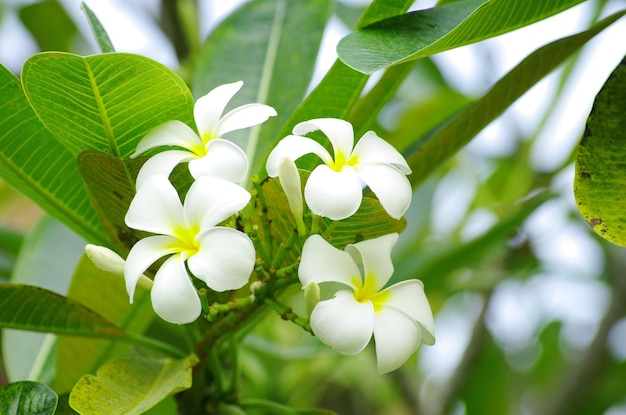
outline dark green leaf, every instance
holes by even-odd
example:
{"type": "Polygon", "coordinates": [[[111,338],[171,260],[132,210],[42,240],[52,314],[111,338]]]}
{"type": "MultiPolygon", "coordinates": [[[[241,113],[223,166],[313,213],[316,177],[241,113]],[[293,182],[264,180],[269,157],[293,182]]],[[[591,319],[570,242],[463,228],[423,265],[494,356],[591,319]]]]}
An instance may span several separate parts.
{"type": "Polygon", "coordinates": [[[14,382],[0,388],[0,413],[3,415],[51,415],[55,413],[58,398],[55,392],[44,384],[28,381],[14,382]]]}
{"type": "Polygon", "coordinates": [[[411,181],[415,187],[428,177],[436,168],[466,145],[470,140],[535,84],[557,67],[582,46],[606,28],[626,14],[626,11],[621,11],[601,21],[588,30],[556,41],[545,46],[532,53],[511,71],[495,84],[493,88],[480,99],[460,112],[439,129],[428,136],[424,137],[404,152],[412,170],[411,181]]]}
{"type": "Polygon", "coordinates": [[[576,201],[581,214],[598,235],[620,246],[626,246],[626,203],[622,190],[626,181],[626,116],[626,59],[624,59],[613,72],[595,99],[587,124],[583,138],[579,146],[576,163],[575,190],[576,201]]]}
{"type": "Polygon", "coordinates": [[[81,8],[85,14],[95,38],[100,48],[103,53],[111,52],[115,52],[115,49],[105,29],[98,18],[92,10],[88,6],[85,2],[81,2],[81,8]]]}
{"type": "Polygon", "coordinates": [[[55,50],[60,51],[71,51],[74,47],[76,38],[79,33],[77,28],[73,20],[68,15],[60,2],[53,0],[44,0],[24,6],[19,11],[20,20],[29,31],[39,46],[40,50],[45,51],[55,50]]]}
{"type": "Polygon", "coordinates": [[[558,13],[580,3],[584,0],[502,0],[496,1],[474,0],[463,0],[433,8],[409,13],[382,21],[363,28],[347,36],[340,41],[337,50],[340,57],[347,65],[361,72],[370,74],[385,67],[409,60],[413,60],[496,36],[533,23],[558,13]]]}
{"type": "Polygon", "coordinates": [[[121,338],[125,336],[125,332],[99,315],[79,303],[47,290],[37,287],[18,284],[0,284],[0,327],[7,328],[71,335],[107,338],[121,338]]]}

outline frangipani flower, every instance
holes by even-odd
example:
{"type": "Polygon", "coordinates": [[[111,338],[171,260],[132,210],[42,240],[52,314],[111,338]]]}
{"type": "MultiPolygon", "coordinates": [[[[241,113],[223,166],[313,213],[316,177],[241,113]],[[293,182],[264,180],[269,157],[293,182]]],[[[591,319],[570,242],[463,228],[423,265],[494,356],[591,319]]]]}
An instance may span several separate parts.
{"type": "Polygon", "coordinates": [[[387,373],[400,367],[415,351],[421,343],[434,344],[434,322],[431,309],[425,296],[422,283],[418,280],[406,280],[383,289],[392,275],[391,251],[398,238],[398,234],[394,233],[346,246],[345,252],[335,248],[318,235],[310,236],[304,243],[299,271],[299,277],[303,287],[326,282],[338,282],[350,288],[336,292],[333,298],[321,301],[314,307],[310,319],[312,330],[321,341],[342,354],[355,354],[364,349],[373,334],[375,341],[378,369],[378,373],[387,373]],[[359,269],[359,265],[363,266],[364,278],[359,269]]]}
{"type": "Polygon", "coordinates": [[[313,213],[335,220],[345,219],[355,213],[361,205],[363,182],[375,193],[384,208],[391,217],[398,219],[405,213],[411,201],[412,191],[410,183],[406,177],[411,171],[406,161],[395,148],[371,131],[365,133],[354,147],[354,135],[352,126],[349,122],[338,119],[322,118],[299,123],[293,129],[293,134],[282,139],[269,155],[266,167],[269,177],[278,176],[281,160],[286,157],[294,160],[313,152],[325,162],[313,170],[306,184],[304,194],[307,204],[313,213]],[[302,135],[320,129],[328,138],[332,144],[334,157],[319,143],[302,135]]]}
{"type": "Polygon", "coordinates": [[[192,184],[182,205],[176,190],[165,176],[158,175],[149,178],[138,190],[125,217],[126,224],[132,228],[157,234],[140,240],[132,248],[127,257],[124,272],[126,287],[132,304],[135,287],[142,273],[159,258],[170,255],[156,273],[151,293],[152,304],[156,313],[165,320],[173,323],[182,324],[194,321],[200,315],[201,305],[197,292],[186,269],[214,291],[223,291],[241,288],[247,283],[255,262],[255,249],[248,236],[237,230],[217,225],[243,208],[249,202],[250,194],[239,186],[219,178],[201,177],[192,184]]]}
{"type": "Polygon", "coordinates": [[[197,100],[194,107],[194,119],[200,135],[196,134],[189,126],[177,120],[169,121],[154,129],[140,141],[135,152],[130,156],[133,158],[153,148],[164,146],[176,146],[184,148],[167,150],[152,156],[142,167],[136,180],[138,189],[150,176],[157,174],[168,176],[177,165],[184,162],[189,162],[188,167],[192,176],[196,179],[202,176],[218,177],[236,183],[245,179],[248,171],[248,161],[245,152],[233,142],[220,138],[226,133],[260,124],[276,114],[275,109],[267,105],[255,103],[241,106],[234,109],[222,116],[225,107],[242,86],[244,82],[240,81],[219,86],[197,100]]]}

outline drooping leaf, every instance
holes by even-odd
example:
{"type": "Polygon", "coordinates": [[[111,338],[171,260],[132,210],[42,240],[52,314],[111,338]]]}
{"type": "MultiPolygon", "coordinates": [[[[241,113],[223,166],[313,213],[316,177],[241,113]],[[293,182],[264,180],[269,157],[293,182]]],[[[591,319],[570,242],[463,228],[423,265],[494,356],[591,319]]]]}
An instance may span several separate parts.
{"type": "Polygon", "coordinates": [[[124,53],[110,53],[84,57],[67,53],[48,52],[34,55],[25,62],[22,72],[22,81],[26,95],[41,120],[52,134],[75,156],[86,150],[106,151],[120,158],[127,158],[134,152],[138,141],[153,128],[174,118],[192,126],[193,99],[187,87],[179,77],[163,65],[145,57],[124,53]]]}
{"type": "Polygon", "coordinates": [[[261,170],[279,128],[304,97],[312,75],[325,26],[330,13],[330,0],[320,0],[309,2],[279,0],[255,0],[245,4],[226,18],[205,41],[194,76],[194,94],[197,98],[205,94],[218,85],[243,80],[245,87],[234,97],[231,106],[254,102],[267,104],[275,108],[278,114],[259,127],[233,135],[246,145],[251,165],[250,172],[254,174],[261,170]]]}
{"type": "Polygon", "coordinates": [[[466,145],[477,134],[534,85],[562,63],[577,50],[602,31],[625,15],[626,11],[621,11],[602,20],[588,30],[553,42],[535,51],[495,84],[493,88],[477,101],[458,113],[444,125],[429,135],[422,138],[404,152],[408,162],[413,172],[410,179],[414,187],[424,181],[436,168],[466,145]]]}
{"type": "Polygon", "coordinates": [[[8,384],[4,386],[0,387],[0,412],[4,415],[51,415],[55,413],[58,398],[55,392],[47,386],[40,383],[29,381],[21,381],[8,384]]]}
{"type": "Polygon", "coordinates": [[[626,165],[624,165],[626,136],[626,59],[624,59],[613,72],[595,99],[577,155],[575,181],[575,196],[580,213],[598,235],[620,246],[626,246],[626,204],[622,190],[626,182],[626,165]]]}
{"type": "Polygon", "coordinates": [[[349,66],[361,72],[369,74],[386,67],[409,60],[414,60],[499,35],[549,17],[580,3],[585,0],[555,0],[547,2],[542,0],[502,0],[496,1],[474,0],[463,0],[433,8],[414,12],[384,20],[362,28],[342,39],[338,45],[337,51],[341,59],[349,66]]]}
{"type": "Polygon", "coordinates": [[[116,51],[104,27],[96,15],[89,7],[85,2],[81,2],[81,8],[85,14],[89,23],[91,29],[98,44],[100,48],[103,53],[114,52],[116,51]]]}
{"type": "Polygon", "coordinates": [[[99,415],[105,413],[113,413],[121,415],[141,414],[168,396],[191,387],[191,369],[198,361],[194,354],[182,360],[162,359],[153,359],[142,357],[124,358],[111,361],[100,368],[96,375],[85,375],[76,385],[70,394],[69,403],[72,408],[83,415],[99,415]]]}
{"type": "Polygon", "coordinates": [[[102,228],[85,192],[74,158],[70,152],[54,139],[38,119],[25,97],[18,78],[0,64],[0,176],[15,188],[29,197],[49,213],[86,239],[103,245],[107,244],[107,238],[102,228]]]}
{"type": "Polygon", "coordinates": [[[60,334],[82,336],[108,338],[121,338],[125,337],[125,332],[110,322],[79,303],[47,290],[33,286],[18,284],[0,284],[0,327],[60,334]]]}

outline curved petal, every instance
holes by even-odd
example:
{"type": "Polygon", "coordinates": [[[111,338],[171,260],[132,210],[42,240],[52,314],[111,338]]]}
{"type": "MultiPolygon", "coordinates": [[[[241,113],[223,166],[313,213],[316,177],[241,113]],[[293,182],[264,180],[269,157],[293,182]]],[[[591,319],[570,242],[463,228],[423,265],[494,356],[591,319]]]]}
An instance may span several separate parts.
{"type": "Polygon", "coordinates": [[[403,173],[399,171],[394,167],[387,165],[379,165],[373,164],[360,167],[358,173],[360,177],[369,187],[379,200],[382,206],[392,218],[399,219],[406,211],[410,204],[412,196],[412,189],[409,181],[403,173]]]}
{"type": "Polygon", "coordinates": [[[178,240],[174,237],[162,235],[157,235],[142,239],[134,245],[128,254],[124,268],[124,276],[126,284],[126,288],[130,298],[130,303],[133,303],[135,289],[138,281],[143,273],[158,259],[164,256],[179,251],[174,247],[178,240]]]}
{"type": "Polygon", "coordinates": [[[279,166],[279,181],[287,199],[291,210],[297,220],[303,216],[303,195],[300,175],[296,165],[291,159],[284,158],[279,166]]]}
{"type": "Polygon", "coordinates": [[[219,121],[215,128],[214,133],[217,138],[229,132],[254,126],[262,123],[271,117],[278,115],[276,111],[273,107],[267,105],[256,103],[251,103],[235,108],[223,116],[219,121]]]}
{"type": "Polygon", "coordinates": [[[161,234],[170,235],[174,235],[174,230],[184,225],[183,210],[178,193],[165,176],[158,175],[148,178],[137,191],[125,216],[125,222],[130,228],[161,234]]]}
{"type": "Polygon", "coordinates": [[[411,170],[403,156],[390,144],[378,136],[372,131],[368,131],[357,143],[352,154],[357,157],[360,163],[390,164],[394,166],[399,170],[406,175],[411,173],[411,170]]]}
{"type": "Polygon", "coordinates": [[[319,165],[313,171],[309,177],[305,187],[304,195],[308,206],[313,213],[335,220],[339,220],[344,219],[354,214],[358,209],[361,203],[362,197],[362,193],[361,182],[356,172],[352,167],[346,166],[339,173],[324,165],[319,165]]]}
{"type": "Polygon", "coordinates": [[[192,184],[185,198],[184,211],[185,223],[189,226],[200,226],[200,232],[216,225],[239,211],[246,206],[251,197],[250,193],[240,186],[220,178],[208,177],[201,177],[192,184]]]}
{"type": "Polygon", "coordinates": [[[197,157],[194,153],[182,150],[168,150],[157,154],[148,159],[141,168],[136,179],[136,188],[140,187],[145,183],[148,178],[157,175],[169,176],[173,170],[178,164],[192,160],[197,157]]]}
{"type": "Polygon", "coordinates": [[[377,359],[378,374],[383,374],[394,370],[400,367],[417,349],[421,342],[421,331],[417,324],[410,318],[406,315],[396,310],[383,307],[383,309],[375,314],[374,319],[374,335],[377,359]]]}
{"type": "Polygon", "coordinates": [[[313,131],[321,130],[325,134],[332,144],[335,158],[340,151],[348,159],[352,152],[354,143],[354,134],[352,125],[348,122],[340,119],[330,118],[320,118],[298,123],[293,129],[293,133],[297,135],[303,135],[313,131]]]}
{"type": "Polygon", "coordinates": [[[200,247],[198,252],[187,260],[190,271],[198,278],[204,281],[210,289],[219,292],[241,288],[248,282],[256,260],[256,255],[254,247],[250,239],[242,232],[227,227],[217,227],[211,229],[202,235],[200,239],[200,247]]]}
{"type": "Polygon", "coordinates": [[[406,280],[392,286],[385,290],[389,295],[384,306],[395,309],[405,314],[417,322],[422,329],[422,342],[428,345],[435,344],[435,327],[433,315],[428,301],[424,291],[423,283],[418,280],[406,280]]]}
{"type": "Polygon", "coordinates": [[[318,283],[329,282],[336,282],[344,284],[354,289],[356,285],[360,285],[361,275],[357,266],[349,254],[332,246],[319,235],[315,234],[309,237],[305,242],[302,249],[301,260],[298,271],[300,281],[303,287],[307,286],[312,282],[318,283]],[[354,280],[360,281],[355,285],[354,280]]]}
{"type": "Polygon", "coordinates": [[[371,338],[374,326],[374,313],[372,304],[368,302],[359,303],[349,291],[338,291],[334,298],[320,302],[315,306],[310,319],[312,331],[324,343],[339,353],[353,355],[363,350],[371,338]]]}
{"type": "Polygon", "coordinates": [[[146,135],[138,144],[136,150],[131,156],[132,159],[153,148],[164,146],[179,146],[188,149],[192,151],[203,144],[200,138],[189,126],[178,120],[173,120],[158,126],[146,135]]]}
{"type": "Polygon", "coordinates": [[[323,146],[314,140],[307,137],[303,137],[290,135],[282,139],[271,152],[268,157],[266,164],[266,169],[269,177],[278,177],[279,167],[284,157],[294,161],[303,156],[310,153],[316,154],[319,157],[327,164],[332,162],[332,158],[330,154],[323,146]]]}
{"type": "Polygon", "coordinates": [[[345,249],[359,265],[363,264],[365,275],[373,276],[376,282],[376,292],[380,291],[389,280],[393,274],[394,268],[391,258],[391,252],[397,241],[399,236],[396,232],[353,244],[347,245],[345,249]]]}
{"type": "Polygon", "coordinates": [[[216,127],[223,113],[225,108],[234,95],[239,91],[243,84],[243,80],[236,82],[218,86],[196,101],[194,107],[194,117],[196,124],[201,136],[210,135],[215,136],[216,127]]]}
{"type": "Polygon", "coordinates": [[[244,151],[238,146],[232,142],[222,139],[213,139],[207,143],[207,154],[203,157],[192,160],[189,164],[189,170],[192,176],[197,179],[203,176],[207,176],[218,177],[236,183],[243,181],[248,173],[248,160],[244,151]]]}
{"type": "Polygon", "coordinates": [[[86,244],[84,251],[86,255],[99,270],[121,276],[124,274],[125,260],[115,252],[106,247],[90,244],[86,244]]]}
{"type": "Polygon", "coordinates": [[[198,294],[186,270],[181,255],[174,255],[164,262],[155,276],[151,294],[152,305],[157,315],[164,320],[176,324],[184,324],[193,322],[200,316],[201,310],[201,305],[198,294]]]}

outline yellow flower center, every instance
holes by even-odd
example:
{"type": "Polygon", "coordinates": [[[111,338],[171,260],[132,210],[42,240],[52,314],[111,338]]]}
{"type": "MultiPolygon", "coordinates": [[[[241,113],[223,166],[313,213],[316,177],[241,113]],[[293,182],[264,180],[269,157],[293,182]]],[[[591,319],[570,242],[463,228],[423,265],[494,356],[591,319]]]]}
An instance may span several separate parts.
{"type": "Polygon", "coordinates": [[[346,166],[354,166],[358,164],[358,158],[353,155],[348,158],[346,156],[341,150],[336,152],[334,160],[331,160],[329,167],[335,171],[339,172],[346,166]]]}
{"type": "Polygon", "coordinates": [[[384,290],[380,292],[377,291],[376,284],[376,277],[372,274],[367,274],[364,283],[362,282],[361,278],[353,278],[352,281],[356,288],[354,292],[354,296],[357,301],[363,303],[368,301],[372,303],[374,308],[374,312],[378,312],[381,311],[382,307],[387,301],[389,297],[389,292],[384,290]]]}
{"type": "Polygon", "coordinates": [[[188,258],[197,253],[200,247],[199,241],[196,238],[200,229],[200,226],[194,226],[190,228],[186,228],[180,227],[175,229],[174,236],[178,237],[178,242],[175,247],[180,250],[181,253],[185,253],[185,257],[188,258]]]}

